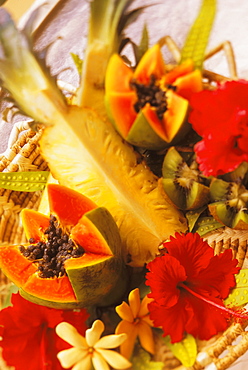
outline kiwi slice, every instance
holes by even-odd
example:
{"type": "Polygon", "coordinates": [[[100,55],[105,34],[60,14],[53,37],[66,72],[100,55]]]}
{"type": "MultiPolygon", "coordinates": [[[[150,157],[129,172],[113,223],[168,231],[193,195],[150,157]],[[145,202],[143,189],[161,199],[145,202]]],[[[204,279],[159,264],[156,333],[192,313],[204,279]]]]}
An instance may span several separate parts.
{"type": "Polygon", "coordinates": [[[212,215],[216,220],[224,225],[234,229],[248,229],[248,191],[245,186],[239,183],[235,182],[227,182],[221,179],[214,179],[210,186],[210,199],[209,210],[212,215]]]}
{"type": "Polygon", "coordinates": [[[182,210],[190,210],[200,208],[209,201],[209,188],[201,183],[201,179],[197,164],[193,159],[189,165],[174,147],[171,147],[168,151],[164,159],[162,169],[162,184],[165,195],[177,207],[182,210]]]}

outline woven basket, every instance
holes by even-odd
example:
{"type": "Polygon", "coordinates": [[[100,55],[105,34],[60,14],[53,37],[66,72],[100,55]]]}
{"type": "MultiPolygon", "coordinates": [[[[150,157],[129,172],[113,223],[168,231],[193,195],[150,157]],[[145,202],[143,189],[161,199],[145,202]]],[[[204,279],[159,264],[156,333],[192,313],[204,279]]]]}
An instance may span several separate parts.
{"type": "MultiPolygon", "coordinates": [[[[197,370],[204,369],[210,362],[216,365],[212,368],[223,370],[229,368],[230,365],[247,351],[248,347],[248,332],[245,331],[248,322],[243,322],[242,324],[236,323],[231,324],[225,332],[207,342],[199,342],[198,345],[199,354],[196,362],[192,369],[197,370]]],[[[41,192],[17,192],[0,188],[0,243],[17,244],[25,242],[25,236],[20,221],[20,212],[22,208],[26,208],[37,209],[41,198],[41,192]]],[[[42,131],[36,132],[27,129],[17,140],[0,160],[0,171],[5,172],[10,172],[44,170],[48,170],[47,164],[40,154],[38,142],[42,131]]],[[[205,238],[214,249],[217,255],[227,248],[231,248],[233,252],[233,256],[238,259],[240,268],[248,268],[248,232],[244,231],[237,231],[226,228],[222,228],[215,232],[209,234],[205,238]]],[[[185,369],[174,356],[167,346],[158,339],[156,341],[156,354],[154,360],[165,362],[164,370],[170,369],[181,370],[185,369]]],[[[11,283],[0,270],[0,306],[3,307],[6,294],[11,283]]],[[[11,369],[2,363],[0,357],[0,369],[11,369]]]]}

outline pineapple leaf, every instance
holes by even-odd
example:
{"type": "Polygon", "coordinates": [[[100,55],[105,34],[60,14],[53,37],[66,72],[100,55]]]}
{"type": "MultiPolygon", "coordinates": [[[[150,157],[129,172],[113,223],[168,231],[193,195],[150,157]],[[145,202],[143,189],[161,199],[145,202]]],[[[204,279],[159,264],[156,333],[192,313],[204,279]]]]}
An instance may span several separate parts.
{"type": "Polygon", "coordinates": [[[90,18],[88,40],[84,58],[81,83],[77,92],[76,101],[79,106],[89,106],[93,108],[102,115],[106,114],[104,102],[104,86],[106,70],[109,59],[111,55],[120,51],[120,46],[123,45],[122,41],[124,37],[124,29],[131,23],[136,20],[144,8],[142,7],[128,11],[128,7],[132,4],[132,0],[94,0],[91,4],[91,14],[90,18]]]}
{"type": "Polygon", "coordinates": [[[71,56],[75,65],[80,76],[81,76],[82,70],[83,61],[78,55],[74,53],[70,53],[71,56]]]}
{"type": "Polygon", "coordinates": [[[147,25],[144,25],[142,34],[140,43],[138,46],[134,47],[134,51],[135,55],[136,64],[138,64],[142,57],[148,49],[149,47],[149,37],[148,30],[146,26],[147,25]]]}
{"type": "Polygon", "coordinates": [[[194,62],[195,68],[202,68],[203,63],[204,59],[204,55],[215,16],[216,10],[216,0],[203,0],[199,13],[188,35],[184,46],[181,53],[181,59],[180,63],[182,63],[188,59],[192,59],[194,62]]]}
{"type": "Polygon", "coordinates": [[[34,172],[31,171],[27,172],[0,172],[0,188],[8,189],[16,191],[33,192],[43,190],[47,182],[48,174],[49,176],[49,171],[36,171],[34,172]]]}
{"type": "Polygon", "coordinates": [[[36,56],[32,50],[32,45],[23,32],[18,31],[8,12],[4,8],[0,8],[0,40],[4,55],[0,61],[0,77],[3,87],[7,89],[17,103],[20,110],[33,118],[37,121],[46,124],[51,124],[48,116],[53,116],[55,121],[67,109],[64,96],[57,87],[55,82],[41,61],[36,56]],[[32,97],[32,104],[30,104],[30,97],[32,97]]]}

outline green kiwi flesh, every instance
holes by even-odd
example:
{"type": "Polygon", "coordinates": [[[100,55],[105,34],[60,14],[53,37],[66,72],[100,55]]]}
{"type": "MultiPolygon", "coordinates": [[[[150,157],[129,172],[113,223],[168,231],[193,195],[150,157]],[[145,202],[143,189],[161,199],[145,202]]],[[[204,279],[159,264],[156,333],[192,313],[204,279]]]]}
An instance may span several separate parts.
{"type": "Polygon", "coordinates": [[[193,162],[189,167],[183,158],[175,148],[176,147],[171,147],[168,151],[164,159],[162,170],[162,184],[164,192],[174,205],[183,210],[190,210],[200,208],[209,201],[209,188],[201,183],[200,184],[199,172],[193,162]]]}
{"type": "Polygon", "coordinates": [[[210,196],[211,202],[208,207],[210,212],[215,219],[220,222],[224,225],[234,229],[248,229],[248,191],[243,185],[233,182],[226,182],[220,179],[214,179],[210,186],[210,196]]]}

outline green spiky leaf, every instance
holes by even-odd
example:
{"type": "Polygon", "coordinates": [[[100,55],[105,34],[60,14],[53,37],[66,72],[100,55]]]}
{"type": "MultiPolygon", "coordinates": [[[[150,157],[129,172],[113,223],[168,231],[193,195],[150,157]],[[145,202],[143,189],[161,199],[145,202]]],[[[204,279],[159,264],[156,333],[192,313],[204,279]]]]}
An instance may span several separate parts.
{"type": "Polygon", "coordinates": [[[33,192],[43,190],[47,182],[47,179],[50,172],[48,171],[37,171],[33,172],[32,171],[28,172],[4,172],[0,173],[0,188],[8,189],[16,191],[33,192]]]}
{"type": "Polygon", "coordinates": [[[228,297],[225,301],[225,305],[232,307],[243,306],[243,305],[248,303],[248,269],[241,269],[239,273],[235,275],[236,282],[236,286],[231,292],[228,297]]]}
{"type": "Polygon", "coordinates": [[[131,360],[132,364],[132,370],[162,370],[164,366],[164,363],[160,362],[151,361],[151,356],[144,350],[138,345],[136,345],[134,352],[134,353],[131,360]]]}
{"type": "Polygon", "coordinates": [[[80,76],[82,72],[82,70],[83,61],[77,54],[73,53],[70,53],[71,56],[73,60],[74,64],[76,67],[79,74],[80,76]]]}
{"type": "Polygon", "coordinates": [[[204,59],[205,50],[208,43],[209,36],[211,31],[216,11],[216,0],[203,0],[199,13],[189,33],[184,46],[182,50],[181,57],[181,63],[191,58],[194,62],[195,68],[202,68],[202,66],[204,59]]]}
{"type": "Polygon", "coordinates": [[[144,25],[141,39],[140,44],[136,47],[134,51],[135,53],[136,64],[138,64],[138,63],[146,51],[148,50],[149,46],[149,37],[148,30],[146,26],[147,25],[144,25]]]}
{"type": "Polygon", "coordinates": [[[169,336],[167,336],[163,339],[165,343],[170,349],[176,358],[178,358],[185,367],[190,367],[194,365],[196,359],[197,353],[197,346],[195,338],[191,335],[187,334],[185,338],[180,342],[172,344],[169,336]]]}

